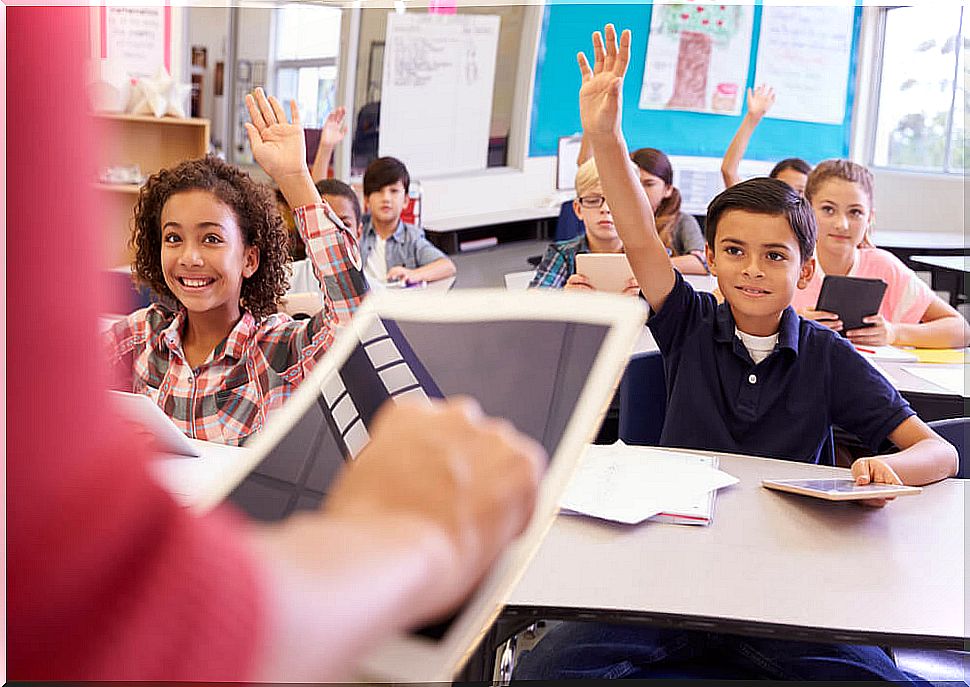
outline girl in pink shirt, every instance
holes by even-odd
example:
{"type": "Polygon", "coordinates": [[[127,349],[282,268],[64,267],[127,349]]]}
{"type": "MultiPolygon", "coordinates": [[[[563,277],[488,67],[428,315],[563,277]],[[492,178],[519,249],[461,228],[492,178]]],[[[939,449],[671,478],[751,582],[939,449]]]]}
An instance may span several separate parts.
{"type": "Polygon", "coordinates": [[[805,288],[796,292],[792,305],[800,315],[838,331],[843,327],[836,314],[815,309],[824,275],[829,274],[881,279],[888,286],[878,313],[865,319],[870,326],[845,332],[854,344],[876,346],[896,344],[938,348],[953,348],[970,346],[970,326],[957,311],[941,299],[905,265],[889,252],[873,247],[865,240],[876,213],[872,210],[873,180],[871,172],[863,166],[846,160],[829,160],[819,164],[810,174],[806,188],[806,196],[811,203],[818,225],[815,274],[805,288]]]}

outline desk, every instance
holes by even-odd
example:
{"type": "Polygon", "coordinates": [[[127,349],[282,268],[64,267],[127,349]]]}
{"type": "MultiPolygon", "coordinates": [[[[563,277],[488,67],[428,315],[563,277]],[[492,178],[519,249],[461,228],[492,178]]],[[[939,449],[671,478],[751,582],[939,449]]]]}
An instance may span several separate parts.
{"type": "Polygon", "coordinates": [[[424,222],[424,228],[427,238],[440,249],[450,254],[459,253],[461,242],[494,237],[498,240],[498,233],[511,238],[546,239],[551,236],[550,221],[557,219],[561,208],[557,205],[553,207],[533,207],[509,209],[491,212],[429,219],[424,222]]]}
{"type": "Polygon", "coordinates": [[[918,369],[922,368],[950,371],[966,380],[967,366],[958,364],[951,365],[941,364],[893,362],[877,361],[876,365],[886,377],[911,405],[921,418],[926,422],[942,419],[962,417],[967,414],[968,397],[966,384],[963,394],[958,394],[911,373],[906,369],[918,369]]]}
{"type": "Polygon", "coordinates": [[[912,262],[930,266],[932,275],[932,287],[936,290],[950,292],[950,304],[955,307],[967,300],[966,285],[967,278],[966,274],[970,271],[970,258],[966,255],[913,255],[909,257],[912,262]]]}
{"type": "Polygon", "coordinates": [[[925,251],[929,249],[933,251],[966,251],[966,238],[962,232],[958,231],[943,232],[939,231],[897,231],[876,229],[872,236],[877,247],[886,249],[920,251],[925,251]]]}
{"type": "Polygon", "coordinates": [[[970,481],[950,480],[927,486],[922,495],[900,498],[883,509],[825,502],[762,489],[761,478],[803,478],[847,475],[848,470],[778,460],[720,454],[720,468],[742,480],[718,493],[713,524],[706,527],[651,523],[627,528],[577,516],[559,516],[512,594],[484,649],[485,664],[470,665],[471,670],[486,670],[494,648],[517,629],[539,619],[641,622],[658,625],[815,641],[958,649],[965,648],[970,618],[966,580],[965,518],[970,481]]]}
{"type": "Polygon", "coordinates": [[[910,259],[917,262],[932,266],[954,271],[970,272],[970,256],[964,255],[913,255],[910,259]]]}

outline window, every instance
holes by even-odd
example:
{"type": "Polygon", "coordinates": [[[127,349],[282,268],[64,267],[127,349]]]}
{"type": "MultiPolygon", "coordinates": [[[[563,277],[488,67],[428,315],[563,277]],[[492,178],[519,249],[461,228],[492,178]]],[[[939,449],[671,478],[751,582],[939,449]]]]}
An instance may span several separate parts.
{"type": "Polygon", "coordinates": [[[337,61],[340,49],[340,28],[341,12],[340,8],[309,5],[286,5],[275,10],[274,57],[275,79],[275,94],[288,106],[290,99],[296,100],[304,127],[312,128],[320,127],[336,103],[336,87],[338,75],[337,61]]]}
{"type": "Polygon", "coordinates": [[[965,55],[970,38],[962,4],[928,3],[915,7],[897,7],[884,10],[884,32],[881,76],[878,95],[877,121],[872,161],[875,166],[918,171],[962,174],[966,171],[967,157],[965,113],[968,103],[966,89],[968,73],[965,55]]]}

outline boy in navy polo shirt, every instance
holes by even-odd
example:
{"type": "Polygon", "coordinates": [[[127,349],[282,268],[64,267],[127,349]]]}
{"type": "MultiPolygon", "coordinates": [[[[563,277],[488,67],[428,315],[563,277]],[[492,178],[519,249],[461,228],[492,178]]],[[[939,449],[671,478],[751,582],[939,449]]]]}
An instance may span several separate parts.
{"type": "MultiPolygon", "coordinates": [[[[812,322],[799,318],[789,305],[796,288],[804,288],[814,272],[815,218],[808,203],[782,181],[757,178],[730,188],[711,201],[706,224],[708,262],[726,302],[719,306],[713,295],[695,292],[673,268],[656,230],[652,211],[629,159],[621,131],[621,90],[629,55],[630,33],[625,31],[617,47],[615,30],[608,24],[605,45],[598,31],[594,36],[594,68],[579,54],[583,83],[580,93],[581,117],[626,254],[643,293],[656,313],[648,323],[665,359],[669,398],[661,445],[716,450],[816,462],[833,423],[858,435],[876,451],[887,437],[900,449],[898,453],[859,459],[851,467],[857,483],[879,482],[918,485],[940,480],[956,473],[957,452],[919,419],[893,387],[839,335],[812,322]]],[[[693,677],[910,681],[878,647],[806,643],[644,627],[567,623],[556,628],[520,661],[514,676],[520,679],[576,677],[693,677]]]]}

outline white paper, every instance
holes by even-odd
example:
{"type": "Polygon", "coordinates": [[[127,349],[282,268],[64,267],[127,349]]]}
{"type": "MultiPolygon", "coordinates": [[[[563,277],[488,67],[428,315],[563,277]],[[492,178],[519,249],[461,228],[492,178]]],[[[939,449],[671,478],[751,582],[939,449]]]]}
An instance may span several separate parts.
{"type": "Polygon", "coordinates": [[[703,456],[647,447],[632,447],[619,442],[609,446],[593,445],[588,448],[560,503],[561,509],[627,524],[635,524],[655,515],[695,501],[709,492],[738,482],[737,478],[705,464],[703,456]]]}
{"type": "Polygon", "coordinates": [[[129,77],[136,78],[144,78],[151,77],[159,67],[165,67],[165,44],[167,40],[165,12],[169,9],[163,6],[142,5],[143,6],[111,6],[101,9],[104,14],[104,57],[122,64],[129,77]]]}
{"type": "Polygon", "coordinates": [[[854,13],[854,2],[837,6],[794,6],[774,0],[765,0],[761,22],[755,83],[772,85],[776,93],[776,101],[766,116],[771,118],[841,125],[844,121],[851,54],[854,13]]]}
{"type": "Polygon", "coordinates": [[[914,352],[892,346],[880,346],[871,348],[866,347],[866,351],[859,348],[855,349],[864,357],[870,360],[878,360],[890,362],[916,362],[918,358],[914,352]]]}
{"type": "Polygon", "coordinates": [[[740,115],[745,96],[753,26],[753,6],[696,2],[688,3],[654,2],[643,81],[639,105],[640,109],[672,109],[731,115],[740,115]]]}
{"type": "Polygon", "coordinates": [[[408,13],[389,15],[386,36],[379,142],[380,155],[397,157],[406,161],[412,177],[486,169],[490,129],[500,17],[491,15],[448,15],[408,13]]]}
{"type": "Polygon", "coordinates": [[[965,378],[966,372],[966,367],[924,365],[917,367],[903,367],[905,371],[940,387],[951,393],[959,395],[965,398],[968,397],[965,378]]]}

